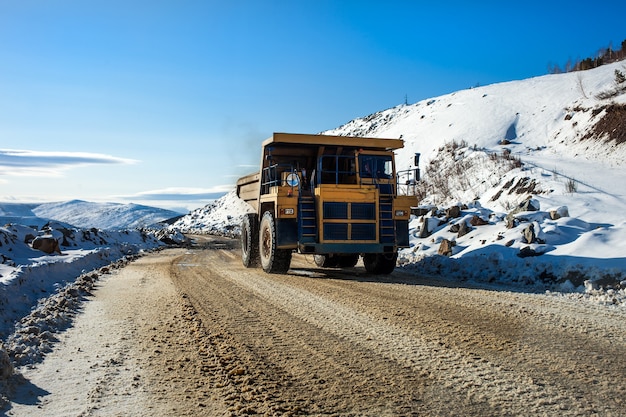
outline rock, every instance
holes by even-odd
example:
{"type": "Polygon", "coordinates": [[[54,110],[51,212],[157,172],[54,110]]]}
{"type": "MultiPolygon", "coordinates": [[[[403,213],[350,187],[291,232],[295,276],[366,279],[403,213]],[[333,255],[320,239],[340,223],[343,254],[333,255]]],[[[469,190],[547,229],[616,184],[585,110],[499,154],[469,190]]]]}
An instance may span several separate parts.
{"type": "Polygon", "coordinates": [[[538,253],[529,246],[526,246],[522,248],[521,247],[520,251],[517,256],[521,257],[519,258],[524,258],[528,257],[537,256],[541,255],[541,253],[538,253]]]}
{"type": "Polygon", "coordinates": [[[461,237],[467,234],[472,230],[471,227],[470,228],[464,220],[459,223],[459,228],[457,237],[461,237]]]}
{"type": "Polygon", "coordinates": [[[428,225],[428,221],[426,217],[422,217],[420,222],[418,238],[425,238],[429,236],[428,225]]]}
{"type": "Polygon", "coordinates": [[[439,247],[438,252],[441,255],[447,256],[451,256],[452,254],[452,249],[455,245],[454,242],[447,239],[443,239],[439,247]]]}
{"type": "Polygon", "coordinates": [[[476,215],[474,215],[470,221],[470,224],[473,226],[477,226],[486,225],[490,223],[476,215]]]}
{"type": "Polygon", "coordinates": [[[458,224],[452,224],[449,230],[452,233],[458,233],[460,229],[460,224],[456,223],[458,224]]]}
{"type": "Polygon", "coordinates": [[[530,223],[523,231],[522,234],[526,244],[527,243],[530,244],[535,242],[536,240],[536,236],[534,228],[534,224],[530,223]]]}
{"type": "Polygon", "coordinates": [[[511,217],[507,216],[505,220],[506,222],[506,228],[508,229],[512,229],[516,227],[517,227],[518,223],[517,219],[515,219],[512,215],[511,217]]]}
{"type": "Polygon", "coordinates": [[[51,236],[38,236],[33,240],[32,245],[33,249],[36,249],[48,254],[52,254],[54,251],[60,255],[62,254],[57,240],[51,236]]]}
{"type": "Polygon", "coordinates": [[[506,228],[512,228],[516,227],[516,220],[515,216],[516,214],[528,211],[539,211],[540,207],[539,201],[531,198],[529,198],[518,205],[519,206],[507,214],[506,219],[506,228]]]}
{"type": "Polygon", "coordinates": [[[9,378],[13,374],[14,370],[12,363],[8,354],[4,348],[0,345],[0,379],[5,380],[9,378]]]}
{"type": "Polygon", "coordinates": [[[447,209],[446,210],[446,217],[449,219],[456,218],[460,217],[461,213],[461,210],[459,206],[457,205],[453,206],[452,206],[447,209]]]}
{"type": "Polygon", "coordinates": [[[535,199],[530,198],[520,204],[519,206],[520,212],[523,211],[539,211],[540,209],[540,205],[539,201],[535,199]]]}
{"type": "Polygon", "coordinates": [[[549,210],[550,217],[552,220],[556,220],[563,217],[569,217],[568,207],[566,206],[560,206],[560,207],[549,210]]]}

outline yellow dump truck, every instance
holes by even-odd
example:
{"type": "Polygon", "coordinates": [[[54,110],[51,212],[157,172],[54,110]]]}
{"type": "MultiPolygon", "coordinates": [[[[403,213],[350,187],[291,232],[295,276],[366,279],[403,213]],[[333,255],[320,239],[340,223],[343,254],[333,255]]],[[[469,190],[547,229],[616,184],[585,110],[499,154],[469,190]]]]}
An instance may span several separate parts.
{"type": "Polygon", "coordinates": [[[262,143],[260,170],[237,180],[237,195],[255,209],[255,213],[243,217],[241,232],[242,262],[247,267],[261,266],[267,273],[284,273],[289,269],[293,251],[314,255],[315,263],[321,267],[354,267],[361,255],[367,272],[378,274],[389,274],[395,269],[398,249],[409,246],[408,225],[411,207],[417,205],[416,196],[398,195],[396,171],[393,151],[403,147],[403,140],[339,136],[275,133],[262,143]]]}

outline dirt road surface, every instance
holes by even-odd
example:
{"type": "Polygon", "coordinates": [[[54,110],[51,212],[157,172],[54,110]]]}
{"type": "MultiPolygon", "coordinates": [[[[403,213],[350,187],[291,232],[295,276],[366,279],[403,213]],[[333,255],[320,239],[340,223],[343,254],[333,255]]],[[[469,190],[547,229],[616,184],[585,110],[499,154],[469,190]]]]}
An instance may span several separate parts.
{"type": "Polygon", "coordinates": [[[78,415],[82,416],[137,415],[205,416],[248,415],[381,416],[553,416],[622,416],[626,414],[626,311],[550,296],[458,286],[397,271],[386,277],[369,276],[361,266],[346,270],[317,268],[310,257],[296,256],[287,275],[268,275],[257,269],[243,268],[236,242],[218,238],[204,238],[205,249],[173,249],[146,256],[105,279],[72,329],[62,335],[58,348],[37,368],[24,371],[24,383],[16,388],[9,415],[78,415]]]}

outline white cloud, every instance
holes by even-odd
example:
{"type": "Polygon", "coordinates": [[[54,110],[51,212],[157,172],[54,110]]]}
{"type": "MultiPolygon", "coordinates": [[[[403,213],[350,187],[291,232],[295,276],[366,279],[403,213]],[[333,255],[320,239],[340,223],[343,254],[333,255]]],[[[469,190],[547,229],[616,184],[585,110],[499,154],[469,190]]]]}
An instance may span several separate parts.
{"type": "Polygon", "coordinates": [[[145,191],[130,195],[119,196],[119,198],[126,200],[170,201],[197,200],[213,200],[219,198],[229,191],[233,189],[233,185],[223,185],[215,187],[207,188],[173,187],[155,190],[145,191]]]}
{"type": "Polygon", "coordinates": [[[26,150],[0,149],[0,175],[17,176],[61,176],[63,171],[74,167],[81,166],[99,164],[130,164],[137,163],[137,160],[116,157],[108,155],[102,154],[78,152],[53,152],[26,150]]]}

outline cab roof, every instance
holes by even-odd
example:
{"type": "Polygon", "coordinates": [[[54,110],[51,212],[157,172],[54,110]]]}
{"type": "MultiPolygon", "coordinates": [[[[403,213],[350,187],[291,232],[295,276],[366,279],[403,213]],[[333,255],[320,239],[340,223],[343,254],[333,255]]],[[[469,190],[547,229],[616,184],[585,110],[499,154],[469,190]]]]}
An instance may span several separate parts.
{"type": "Polygon", "coordinates": [[[316,134],[273,133],[273,136],[265,140],[262,144],[264,148],[276,144],[294,144],[309,145],[332,146],[337,146],[356,147],[371,150],[393,150],[403,148],[405,142],[401,139],[392,139],[372,138],[349,136],[337,136],[316,134]]]}

